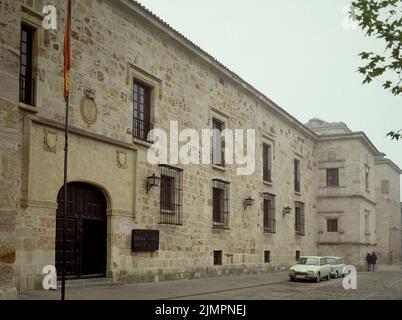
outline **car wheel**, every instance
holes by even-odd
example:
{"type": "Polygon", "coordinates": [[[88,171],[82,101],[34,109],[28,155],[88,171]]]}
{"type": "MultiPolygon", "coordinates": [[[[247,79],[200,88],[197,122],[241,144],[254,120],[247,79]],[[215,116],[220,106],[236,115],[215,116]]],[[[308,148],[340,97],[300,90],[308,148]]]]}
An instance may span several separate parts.
{"type": "Polygon", "coordinates": [[[329,273],[326,278],[327,281],[329,281],[331,277],[330,274],[331,273],[329,273]]]}
{"type": "Polygon", "coordinates": [[[295,282],[296,280],[294,277],[290,277],[290,281],[295,282]]]}
{"type": "Polygon", "coordinates": [[[337,270],[336,273],[335,278],[338,279],[339,278],[339,274],[337,270]]]}
{"type": "Polygon", "coordinates": [[[320,273],[318,273],[316,278],[315,281],[317,283],[319,283],[321,279],[320,277],[320,273]]]}

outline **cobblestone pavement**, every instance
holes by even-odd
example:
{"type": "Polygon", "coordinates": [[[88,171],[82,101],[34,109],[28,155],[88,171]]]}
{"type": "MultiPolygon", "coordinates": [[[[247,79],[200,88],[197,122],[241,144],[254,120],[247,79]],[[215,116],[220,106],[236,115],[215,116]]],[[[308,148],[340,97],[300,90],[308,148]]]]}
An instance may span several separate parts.
{"type": "MultiPolygon", "coordinates": [[[[76,300],[149,300],[249,300],[295,300],[329,299],[344,300],[362,300],[393,299],[402,300],[402,263],[391,266],[379,266],[378,272],[364,272],[358,273],[357,282],[357,290],[345,290],[342,285],[342,279],[334,279],[318,283],[304,282],[290,282],[286,273],[278,273],[240,276],[223,278],[186,280],[166,282],[108,286],[87,288],[69,289],[66,294],[67,299],[76,300]]],[[[35,291],[30,293],[20,294],[19,299],[24,300],[52,300],[59,299],[60,292],[35,291]]]]}

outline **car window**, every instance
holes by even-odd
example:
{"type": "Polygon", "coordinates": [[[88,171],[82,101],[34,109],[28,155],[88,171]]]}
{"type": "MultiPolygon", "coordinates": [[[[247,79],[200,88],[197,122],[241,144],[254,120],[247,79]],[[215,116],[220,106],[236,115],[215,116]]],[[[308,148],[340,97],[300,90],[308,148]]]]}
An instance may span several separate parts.
{"type": "Polygon", "coordinates": [[[302,265],[316,265],[316,266],[320,265],[319,259],[317,258],[311,258],[303,257],[305,258],[300,258],[297,264],[302,265]]]}
{"type": "Polygon", "coordinates": [[[338,263],[338,261],[340,261],[334,258],[328,258],[326,259],[328,264],[333,265],[339,264],[338,263]]]}
{"type": "Polygon", "coordinates": [[[321,266],[325,265],[326,263],[325,258],[321,258],[321,266]]]}

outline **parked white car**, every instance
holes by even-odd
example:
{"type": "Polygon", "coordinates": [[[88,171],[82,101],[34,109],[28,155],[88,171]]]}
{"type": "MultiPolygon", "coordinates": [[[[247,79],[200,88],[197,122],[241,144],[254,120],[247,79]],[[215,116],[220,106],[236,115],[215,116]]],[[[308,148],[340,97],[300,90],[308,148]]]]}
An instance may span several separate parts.
{"type": "Polygon", "coordinates": [[[315,282],[319,282],[323,279],[329,280],[331,276],[330,273],[331,269],[328,263],[324,257],[312,256],[304,256],[299,259],[296,265],[290,268],[289,272],[289,276],[291,281],[295,281],[299,279],[303,279],[314,280],[315,282]]]}
{"type": "Polygon", "coordinates": [[[337,278],[342,277],[343,277],[347,274],[346,269],[346,264],[344,264],[341,257],[327,256],[325,257],[331,268],[331,277],[337,278]]]}

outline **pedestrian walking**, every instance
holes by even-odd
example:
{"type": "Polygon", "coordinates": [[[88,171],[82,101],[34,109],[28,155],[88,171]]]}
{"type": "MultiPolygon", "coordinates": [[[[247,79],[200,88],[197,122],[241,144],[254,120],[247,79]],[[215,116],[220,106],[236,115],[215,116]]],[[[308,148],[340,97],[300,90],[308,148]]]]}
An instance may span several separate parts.
{"type": "Polygon", "coordinates": [[[371,270],[371,255],[368,251],[366,258],[367,267],[367,271],[370,272],[371,270]]]}
{"type": "Polygon", "coordinates": [[[372,271],[375,272],[376,264],[378,258],[377,257],[374,251],[371,255],[371,261],[372,271]]]}

